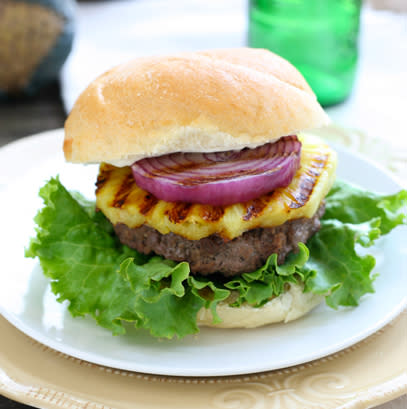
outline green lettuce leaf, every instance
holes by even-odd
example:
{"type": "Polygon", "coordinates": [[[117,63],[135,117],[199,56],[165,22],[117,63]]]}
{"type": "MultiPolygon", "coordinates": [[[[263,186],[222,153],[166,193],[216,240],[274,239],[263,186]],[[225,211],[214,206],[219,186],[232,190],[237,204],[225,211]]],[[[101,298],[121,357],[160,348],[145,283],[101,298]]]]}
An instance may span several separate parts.
{"type": "Polygon", "coordinates": [[[243,274],[243,275],[224,284],[226,288],[237,291],[239,295],[237,299],[230,305],[237,307],[246,302],[255,307],[260,307],[266,303],[272,298],[278,296],[285,291],[286,285],[290,283],[299,284],[306,282],[315,272],[303,268],[309,256],[309,252],[307,248],[303,243],[299,243],[299,249],[298,253],[292,253],[287,257],[286,262],[282,265],[277,265],[277,255],[273,254],[268,258],[264,266],[253,272],[243,274]]]}
{"type": "Polygon", "coordinates": [[[331,307],[336,308],[340,305],[345,306],[356,306],[361,296],[365,294],[374,292],[373,285],[374,276],[371,276],[371,272],[375,265],[375,261],[374,257],[370,255],[362,256],[357,254],[354,243],[355,243],[360,232],[354,226],[342,223],[336,220],[324,220],[319,234],[313,237],[308,244],[312,255],[305,266],[317,273],[308,279],[306,283],[306,290],[319,294],[327,295],[326,301],[331,307]]]}
{"type": "Polygon", "coordinates": [[[360,224],[371,221],[374,219],[379,220],[378,226],[382,235],[388,234],[395,227],[402,224],[406,224],[407,220],[407,190],[402,190],[395,194],[387,195],[371,192],[341,180],[337,180],[327,196],[326,208],[323,220],[334,219],[343,223],[360,224]]]}
{"type": "Polygon", "coordinates": [[[327,304],[336,309],[340,306],[356,306],[364,294],[374,292],[373,283],[376,276],[371,274],[376,262],[372,255],[359,255],[357,249],[357,244],[367,247],[372,245],[377,238],[388,233],[396,226],[407,223],[407,190],[402,190],[394,195],[382,195],[365,190],[343,181],[337,180],[326,199],[326,210],[321,222],[321,230],[306,243],[310,251],[310,257],[305,266],[316,273],[306,281],[305,290],[320,294],[325,294],[327,304]]]}
{"type": "Polygon", "coordinates": [[[125,332],[122,320],[135,321],[139,319],[133,308],[134,297],[127,283],[114,273],[118,268],[121,262],[130,256],[134,258],[135,262],[144,263],[144,257],[117,242],[107,229],[105,220],[98,214],[83,206],[73,198],[61,184],[58,179],[51,179],[40,191],[40,195],[44,201],[45,206],[36,216],[35,221],[38,225],[36,238],[31,239],[29,247],[26,251],[26,256],[39,258],[44,274],[51,279],[52,291],[57,294],[59,301],[69,300],[69,310],[73,316],[83,316],[88,314],[94,317],[100,325],[109,329],[115,334],[121,334],[125,332]]]}
{"type": "Polygon", "coordinates": [[[358,255],[357,245],[370,246],[381,235],[406,222],[407,191],[384,196],[365,191],[343,182],[337,182],[327,198],[326,213],[321,222],[321,230],[306,245],[300,244],[297,254],[290,254],[283,265],[277,265],[277,255],[270,255],[265,265],[257,270],[233,279],[198,277],[190,275],[189,265],[185,262],[178,263],[155,256],[144,256],[120,243],[114,234],[112,227],[100,211],[96,213],[94,203],[86,200],[79,194],[68,192],[58,179],[54,177],[39,191],[45,205],[35,218],[37,226],[36,234],[26,251],[26,257],[38,257],[45,275],[50,278],[52,291],[57,295],[59,301],[69,300],[69,310],[73,316],[91,315],[98,324],[110,330],[116,335],[125,333],[125,322],[148,330],[153,336],[169,338],[180,337],[198,332],[196,317],[198,311],[203,307],[211,310],[214,323],[221,321],[216,312],[216,304],[229,298],[231,305],[237,307],[246,302],[258,308],[272,298],[279,295],[292,283],[304,285],[304,290],[326,295],[327,304],[335,308],[341,305],[357,305],[363,295],[373,291],[373,281],[375,276],[371,274],[375,261],[371,255],[358,255]]]}
{"type": "Polygon", "coordinates": [[[26,253],[26,257],[38,257],[45,275],[50,278],[52,291],[58,296],[58,301],[69,300],[69,310],[73,316],[81,316],[90,315],[102,326],[110,330],[116,335],[125,333],[123,322],[131,322],[137,327],[148,329],[152,335],[166,338],[179,337],[198,332],[196,317],[198,310],[204,306],[214,311],[218,302],[228,297],[231,291],[216,288],[212,283],[200,283],[189,275],[189,263],[178,263],[155,256],[147,257],[121,244],[114,234],[111,226],[101,212],[95,212],[95,207],[77,193],[71,194],[63,186],[58,179],[54,177],[39,192],[45,206],[36,216],[37,234],[31,241],[26,253]],[[206,287],[210,288],[205,298],[202,290],[206,287]]]}

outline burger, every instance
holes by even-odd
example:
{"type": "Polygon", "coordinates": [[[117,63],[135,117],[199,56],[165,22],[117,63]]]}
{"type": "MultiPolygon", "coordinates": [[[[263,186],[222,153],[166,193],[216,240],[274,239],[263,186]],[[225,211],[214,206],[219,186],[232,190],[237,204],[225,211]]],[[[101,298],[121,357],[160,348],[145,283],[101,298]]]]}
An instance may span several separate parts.
{"type": "MultiPolygon", "coordinates": [[[[41,246],[46,234],[32,241],[28,255],[39,256],[45,274],[52,278],[53,288],[61,300],[68,299],[73,315],[91,314],[102,325],[120,334],[122,322],[129,321],[140,327],[148,328],[153,335],[168,337],[196,332],[199,326],[236,327],[255,327],[299,318],[339,288],[347,292],[349,285],[330,275],[322,279],[317,275],[324,258],[316,241],[314,245],[320,261],[307,264],[309,253],[306,245],[320,228],[326,205],[326,197],[334,184],[337,159],[334,150],[307,131],[329,124],[329,119],[301,74],[287,61],[266,50],[244,48],[185,53],[137,59],[114,68],[97,78],[79,97],[66,122],[63,148],[66,160],[75,163],[100,163],[96,184],[96,212],[89,213],[89,205],[83,205],[89,216],[99,227],[87,227],[86,233],[79,234],[73,227],[66,227],[65,239],[75,231],[74,239],[109,234],[109,248],[101,246],[97,240],[80,248],[93,251],[84,258],[82,251],[74,254],[85,261],[73,271],[74,257],[52,255],[41,246]],[[118,256],[104,259],[114,249],[118,256]],[[58,258],[58,273],[51,265],[58,258]]],[[[363,283],[365,293],[373,290],[366,274],[358,280],[363,283]]],[[[48,201],[60,189],[59,185],[42,194],[48,201]]],[[[56,205],[48,203],[48,212],[57,214],[56,205]]]]}

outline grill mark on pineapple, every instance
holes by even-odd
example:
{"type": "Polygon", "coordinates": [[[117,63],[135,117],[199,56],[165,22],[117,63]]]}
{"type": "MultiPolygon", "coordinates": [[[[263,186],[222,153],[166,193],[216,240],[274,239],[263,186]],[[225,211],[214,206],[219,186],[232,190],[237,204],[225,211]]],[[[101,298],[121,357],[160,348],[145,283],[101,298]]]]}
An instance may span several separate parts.
{"type": "Polygon", "coordinates": [[[328,159],[328,155],[324,155],[322,156],[315,156],[311,163],[311,168],[304,172],[300,174],[300,179],[298,184],[299,188],[290,194],[291,202],[287,205],[291,209],[296,209],[301,207],[305,205],[308,201],[312,194],[314,188],[322,171],[326,166],[328,159]]]}
{"type": "Polygon", "coordinates": [[[200,216],[201,216],[203,220],[210,222],[215,222],[222,218],[224,214],[224,208],[221,206],[202,206],[201,209],[200,216]]]}
{"type": "Polygon", "coordinates": [[[303,175],[305,176],[301,178],[299,186],[299,191],[295,191],[290,195],[291,201],[288,206],[291,209],[296,209],[301,207],[305,205],[309,199],[312,193],[313,188],[315,184],[316,179],[311,178],[307,175],[303,175]]]}
{"type": "Polygon", "coordinates": [[[120,208],[124,205],[127,198],[131,192],[134,185],[134,179],[132,173],[128,173],[130,174],[125,175],[122,180],[120,186],[116,192],[115,196],[112,203],[112,207],[119,208],[120,208]]]}
{"type": "Polygon", "coordinates": [[[192,203],[185,203],[179,202],[181,203],[171,203],[169,208],[165,210],[164,214],[168,216],[169,221],[176,224],[181,222],[186,219],[190,210],[192,206],[192,203]]]}
{"type": "Polygon", "coordinates": [[[148,193],[143,197],[143,201],[138,206],[139,210],[141,214],[145,215],[149,212],[155,207],[159,200],[153,195],[149,193],[148,193]]]}
{"type": "Polygon", "coordinates": [[[246,206],[245,213],[242,217],[243,221],[248,221],[259,216],[263,211],[269,201],[270,201],[272,194],[271,195],[267,195],[267,196],[271,196],[265,200],[263,198],[259,198],[249,201],[246,206]]]}
{"type": "Polygon", "coordinates": [[[314,157],[313,155],[312,165],[318,168],[323,168],[325,167],[328,160],[328,155],[315,155],[314,157]]]}
{"type": "Polygon", "coordinates": [[[97,177],[97,180],[95,184],[96,185],[96,189],[95,193],[98,194],[100,191],[108,181],[113,170],[111,167],[106,166],[102,165],[100,169],[100,171],[97,177]]]}

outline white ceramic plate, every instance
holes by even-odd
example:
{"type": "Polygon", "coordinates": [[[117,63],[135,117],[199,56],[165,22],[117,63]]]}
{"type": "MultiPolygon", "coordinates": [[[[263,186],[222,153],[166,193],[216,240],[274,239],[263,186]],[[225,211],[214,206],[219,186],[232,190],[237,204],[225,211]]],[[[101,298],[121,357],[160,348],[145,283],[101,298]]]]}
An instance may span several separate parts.
{"type": "MultiPolygon", "coordinates": [[[[61,153],[62,131],[58,130],[24,139],[0,150],[0,224],[2,232],[0,236],[0,312],[16,327],[41,343],[72,356],[105,366],[147,373],[186,376],[212,376],[250,373],[282,368],[310,361],[330,354],[356,343],[381,328],[399,313],[407,303],[405,291],[406,279],[402,266],[406,266],[407,257],[405,245],[406,228],[398,228],[384,239],[380,240],[373,250],[377,263],[375,271],[381,273],[375,284],[376,294],[365,296],[358,308],[346,308],[335,311],[323,305],[301,319],[290,323],[249,330],[202,329],[198,335],[170,341],[153,339],[144,331],[131,330],[126,336],[114,337],[108,331],[98,327],[92,319],[72,318],[63,304],[59,304],[50,290],[49,283],[42,275],[37,260],[24,259],[24,250],[33,234],[33,218],[41,204],[37,194],[40,186],[51,176],[59,174],[63,183],[69,188],[79,190],[89,197],[93,195],[97,167],[66,164],[61,153]]],[[[373,190],[388,192],[398,191],[400,187],[387,173],[354,154],[339,149],[339,176],[373,190]]]]}

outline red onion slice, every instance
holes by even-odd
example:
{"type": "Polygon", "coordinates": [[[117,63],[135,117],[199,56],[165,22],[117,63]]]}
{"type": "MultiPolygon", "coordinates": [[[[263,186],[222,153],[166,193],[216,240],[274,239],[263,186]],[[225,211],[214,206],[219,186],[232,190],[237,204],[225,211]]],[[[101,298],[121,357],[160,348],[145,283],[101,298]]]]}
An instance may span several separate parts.
{"type": "Polygon", "coordinates": [[[233,151],[210,153],[175,153],[141,160],[133,164],[131,168],[137,185],[151,193],[159,199],[170,202],[179,201],[215,205],[226,205],[242,202],[254,199],[279,187],[285,187],[289,185],[300,164],[301,143],[295,135],[280,138],[276,143],[269,143],[254,149],[244,149],[240,151],[233,151]]]}

